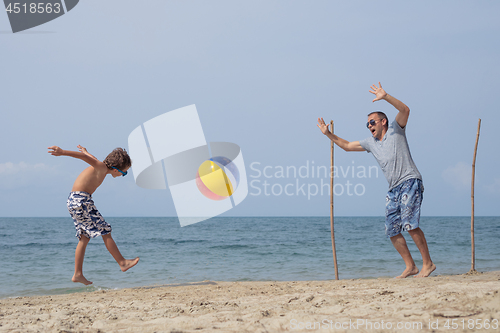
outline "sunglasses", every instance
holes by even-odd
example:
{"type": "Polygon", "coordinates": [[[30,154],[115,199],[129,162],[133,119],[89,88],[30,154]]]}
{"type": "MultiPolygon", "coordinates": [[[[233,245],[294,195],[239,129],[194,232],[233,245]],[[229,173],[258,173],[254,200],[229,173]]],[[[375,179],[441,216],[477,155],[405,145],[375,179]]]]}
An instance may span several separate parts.
{"type": "Polygon", "coordinates": [[[119,169],[115,167],[113,167],[111,168],[117,170],[123,175],[121,176],[126,176],[128,172],[126,171],[124,172],[119,169]]]}
{"type": "Polygon", "coordinates": [[[375,125],[377,121],[381,121],[379,120],[372,120],[374,119],[370,120],[370,121],[366,123],[366,127],[369,128],[370,125],[373,126],[375,125]]]}

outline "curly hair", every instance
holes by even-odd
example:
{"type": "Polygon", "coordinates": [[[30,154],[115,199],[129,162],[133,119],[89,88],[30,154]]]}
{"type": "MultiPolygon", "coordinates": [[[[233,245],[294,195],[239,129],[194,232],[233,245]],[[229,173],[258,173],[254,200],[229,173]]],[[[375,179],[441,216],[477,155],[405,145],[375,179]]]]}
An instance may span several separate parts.
{"type": "Polygon", "coordinates": [[[113,167],[117,168],[121,170],[131,166],[132,163],[130,157],[124,148],[116,148],[104,159],[103,163],[110,169],[113,167]]]}

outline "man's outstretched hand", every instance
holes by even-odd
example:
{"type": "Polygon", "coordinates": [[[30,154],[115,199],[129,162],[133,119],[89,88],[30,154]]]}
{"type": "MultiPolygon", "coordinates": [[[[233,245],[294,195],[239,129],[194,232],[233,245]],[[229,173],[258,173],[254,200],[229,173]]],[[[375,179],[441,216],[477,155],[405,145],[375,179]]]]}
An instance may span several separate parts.
{"type": "Polygon", "coordinates": [[[322,133],[326,135],[326,134],[330,133],[329,129],[328,128],[329,124],[328,126],[324,121],[323,118],[318,118],[318,122],[317,126],[319,127],[322,132],[322,133]]]}
{"type": "Polygon", "coordinates": [[[371,87],[371,89],[369,92],[375,95],[376,95],[376,98],[371,102],[374,102],[383,99],[387,94],[383,88],[382,87],[380,81],[379,83],[379,87],[373,84],[371,87]]]}

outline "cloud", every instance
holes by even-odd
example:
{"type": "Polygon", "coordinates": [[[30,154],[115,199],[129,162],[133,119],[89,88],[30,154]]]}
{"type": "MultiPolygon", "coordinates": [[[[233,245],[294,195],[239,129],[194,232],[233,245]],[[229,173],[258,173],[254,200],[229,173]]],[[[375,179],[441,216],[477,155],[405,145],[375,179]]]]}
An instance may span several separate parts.
{"type": "Polygon", "coordinates": [[[42,163],[33,164],[29,164],[24,162],[21,162],[17,164],[15,164],[11,162],[8,162],[4,163],[0,163],[0,176],[11,175],[17,174],[22,172],[31,171],[46,171],[51,169],[50,167],[42,163]]]}
{"type": "Polygon", "coordinates": [[[463,162],[459,162],[454,166],[449,167],[443,171],[442,176],[445,181],[450,184],[456,189],[459,190],[463,189],[470,188],[471,184],[471,179],[472,169],[471,165],[468,165],[463,162]]]}
{"type": "Polygon", "coordinates": [[[0,163],[0,189],[14,189],[33,185],[38,186],[49,178],[56,174],[56,168],[53,166],[49,166],[42,163],[31,164],[23,162],[15,163],[7,162],[5,163],[0,163]]]}

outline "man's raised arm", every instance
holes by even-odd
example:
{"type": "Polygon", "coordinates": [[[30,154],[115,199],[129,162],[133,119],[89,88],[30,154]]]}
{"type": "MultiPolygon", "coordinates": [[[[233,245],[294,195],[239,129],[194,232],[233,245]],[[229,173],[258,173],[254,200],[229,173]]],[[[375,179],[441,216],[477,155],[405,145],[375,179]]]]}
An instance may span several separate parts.
{"type": "Polygon", "coordinates": [[[375,85],[371,85],[371,89],[369,92],[376,95],[376,97],[373,102],[383,99],[392,105],[399,111],[395,118],[398,124],[403,128],[406,126],[409,116],[410,111],[409,107],[399,100],[392,96],[386,93],[384,89],[381,87],[381,83],[379,81],[379,88],[375,85]]]}
{"type": "Polygon", "coordinates": [[[323,118],[318,118],[318,122],[317,126],[319,127],[323,134],[324,134],[338,146],[344,150],[347,151],[364,151],[365,149],[360,145],[359,141],[356,141],[350,142],[344,139],[343,139],[332,133],[330,131],[328,128],[329,125],[325,124],[323,118]]]}

